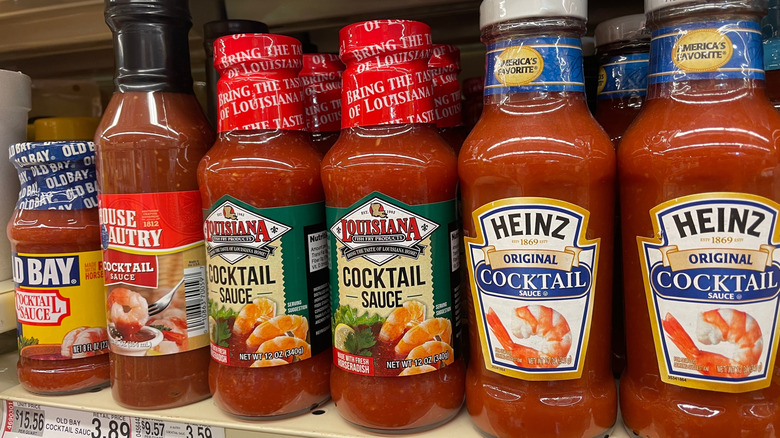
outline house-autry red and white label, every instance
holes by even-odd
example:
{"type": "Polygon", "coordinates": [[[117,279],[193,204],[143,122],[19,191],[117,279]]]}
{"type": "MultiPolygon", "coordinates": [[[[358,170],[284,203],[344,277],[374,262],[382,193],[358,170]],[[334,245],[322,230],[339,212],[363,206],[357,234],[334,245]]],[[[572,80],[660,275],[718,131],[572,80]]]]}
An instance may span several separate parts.
{"type": "Polygon", "coordinates": [[[262,216],[240,206],[234,202],[226,201],[220,204],[221,208],[215,209],[207,216],[204,225],[204,232],[209,257],[219,256],[229,263],[234,264],[245,257],[252,256],[266,259],[274,254],[276,247],[270,244],[292,229],[281,223],[262,216]]]}
{"type": "Polygon", "coordinates": [[[398,20],[380,20],[353,24],[340,31],[340,53],[347,66],[343,77],[342,128],[387,124],[424,123],[435,123],[431,76],[426,63],[431,55],[431,37],[429,27],[423,23],[398,20]]]}
{"type": "Polygon", "coordinates": [[[421,242],[438,228],[437,224],[397,206],[375,197],[360,206],[342,218],[331,227],[331,231],[337,240],[344,245],[340,254],[348,261],[358,257],[362,257],[380,266],[392,259],[399,256],[417,259],[425,250],[421,242]]]}
{"type": "Polygon", "coordinates": [[[105,282],[108,337],[113,353],[133,356],[169,354],[208,346],[208,334],[205,275],[206,264],[202,228],[202,211],[199,191],[127,194],[102,194],[98,196],[105,282]]]}
{"type": "Polygon", "coordinates": [[[300,69],[302,52],[300,42],[290,37],[279,35],[238,34],[219,38],[215,43],[215,65],[220,73],[220,79],[217,84],[218,121],[218,131],[223,132],[235,130],[268,130],[272,129],[305,130],[305,120],[303,114],[303,99],[301,81],[297,76],[300,69]]]}

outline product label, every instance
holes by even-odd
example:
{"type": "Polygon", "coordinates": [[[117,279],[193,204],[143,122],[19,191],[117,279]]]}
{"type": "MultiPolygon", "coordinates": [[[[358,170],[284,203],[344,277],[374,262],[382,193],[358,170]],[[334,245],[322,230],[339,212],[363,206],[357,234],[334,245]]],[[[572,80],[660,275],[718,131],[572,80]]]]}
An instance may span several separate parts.
{"type": "Polygon", "coordinates": [[[207,211],[204,227],[208,260],[209,316],[212,359],[223,364],[242,367],[264,367],[284,365],[306,359],[329,348],[330,335],[329,290],[327,264],[327,239],[324,220],[324,203],[260,209],[225,195],[207,211]]]}
{"type": "Polygon", "coordinates": [[[100,250],[76,253],[38,254],[16,253],[12,255],[18,342],[21,356],[43,360],[79,359],[109,352],[104,305],[103,270],[100,250]]]}
{"type": "Polygon", "coordinates": [[[726,20],[717,22],[703,22],[689,23],[658,29],[653,32],[650,51],[659,56],[653,56],[649,69],[648,83],[652,84],[673,81],[704,79],[764,79],[762,48],[762,37],[759,24],[751,21],[726,20]]]}
{"type": "Polygon", "coordinates": [[[598,98],[602,99],[625,98],[646,95],[648,66],[649,66],[649,55],[645,53],[616,56],[610,59],[600,67],[598,79],[598,98]]]}
{"type": "Polygon", "coordinates": [[[348,208],[326,208],[330,231],[330,251],[332,293],[334,362],[339,369],[362,375],[389,376],[405,376],[434,371],[452,363],[456,357],[454,336],[459,336],[458,314],[453,310],[459,301],[458,278],[458,233],[454,200],[435,204],[407,205],[376,191],[348,208]]]}
{"type": "Polygon", "coordinates": [[[207,306],[205,270],[206,266],[202,227],[202,212],[199,191],[173,192],[132,194],[100,194],[99,199],[99,212],[105,276],[108,329],[112,352],[123,355],[134,356],[170,354],[208,346],[207,306]]]}
{"type": "Polygon", "coordinates": [[[328,54],[305,55],[304,66],[309,66],[309,70],[305,75],[302,71],[300,77],[302,81],[305,106],[306,129],[310,132],[332,132],[341,130],[341,70],[343,66],[336,55],[328,54]],[[327,71],[317,71],[318,67],[327,71]]]}
{"type": "Polygon", "coordinates": [[[589,336],[600,245],[600,239],[590,240],[585,238],[588,227],[589,212],[574,204],[546,198],[507,198],[487,204],[472,212],[477,233],[475,238],[465,238],[467,260],[478,329],[486,368],[496,373],[525,380],[562,380],[581,378],[589,336]]]}
{"type": "MultiPolygon", "coordinates": [[[[360,41],[376,41],[375,45],[367,45],[359,50],[352,51],[342,48],[340,53],[350,52],[342,58],[349,58],[343,81],[342,124],[344,128],[388,124],[425,123],[435,123],[431,74],[428,70],[427,62],[431,55],[431,36],[429,32],[414,33],[408,30],[409,35],[399,38],[387,38],[388,32],[385,26],[409,26],[400,21],[386,20],[385,25],[372,21],[356,24],[363,29],[353,30],[353,34],[360,34],[360,41]]],[[[341,41],[342,46],[349,42],[341,41]]]]}
{"type": "Polygon", "coordinates": [[[303,97],[301,89],[301,80],[296,76],[302,65],[301,59],[302,51],[300,43],[288,37],[280,37],[273,35],[258,35],[236,34],[216,41],[216,65],[220,72],[220,77],[217,86],[218,132],[238,130],[305,130],[305,122],[303,114],[303,97]]]}
{"type": "Polygon", "coordinates": [[[437,69],[431,69],[435,108],[436,126],[440,128],[459,126],[463,124],[461,109],[462,103],[460,85],[457,77],[458,73],[454,72],[437,71],[437,69]]]}
{"type": "Polygon", "coordinates": [[[17,169],[21,187],[16,207],[20,210],[45,210],[49,209],[70,210],[97,208],[97,187],[95,181],[95,171],[94,142],[33,142],[12,144],[9,149],[9,159],[17,169]]]}
{"type": "Polygon", "coordinates": [[[581,44],[579,38],[557,37],[544,37],[540,38],[518,39],[504,40],[487,46],[487,72],[484,93],[488,95],[493,94],[529,91],[584,91],[583,65],[581,44]]]}
{"type": "Polygon", "coordinates": [[[637,237],[648,305],[661,377],[664,382],[678,386],[734,393],[752,391],[770,386],[778,342],[777,320],[780,286],[780,253],[774,251],[780,241],[780,228],[777,222],[780,205],[763,197],[737,193],[710,193],[683,197],[660,204],[650,212],[655,234],[653,238],[637,237]]]}

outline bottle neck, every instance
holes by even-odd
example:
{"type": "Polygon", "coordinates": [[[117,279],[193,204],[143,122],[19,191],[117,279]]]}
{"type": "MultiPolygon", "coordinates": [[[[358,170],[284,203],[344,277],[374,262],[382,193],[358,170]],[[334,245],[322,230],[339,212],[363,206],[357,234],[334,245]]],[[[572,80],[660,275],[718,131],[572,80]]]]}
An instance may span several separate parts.
{"type": "Polygon", "coordinates": [[[647,92],[647,76],[649,64],[649,40],[633,41],[609,44],[598,48],[599,69],[597,90],[598,106],[621,106],[628,102],[641,103],[647,92]]]}
{"type": "Polygon", "coordinates": [[[449,128],[463,125],[462,116],[462,101],[460,85],[458,81],[458,71],[450,68],[430,68],[432,76],[432,82],[434,99],[436,124],[437,128],[449,128]]]}
{"type": "Polygon", "coordinates": [[[485,84],[484,93],[486,104],[496,104],[553,98],[562,99],[584,100],[585,88],[583,70],[583,59],[580,38],[586,28],[584,20],[566,17],[510,21],[488,26],[482,30],[482,39],[487,47],[485,84]]]}
{"type": "Polygon", "coordinates": [[[435,123],[435,112],[431,79],[431,75],[427,67],[427,59],[431,52],[398,52],[385,54],[358,62],[349,63],[343,75],[342,90],[342,129],[355,127],[420,123],[435,123]]]}
{"type": "Polygon", "coordinates": [[[306,76],[301,76],[305,104],[304,108],[307,131],[314,133],[339,131],[341,127],[341,73],[325,73],[306,76]]]}
{"type": "Polygon", "coordinates": [[[189,20],[178,17],[171,17],[140,15],[116,15],[107,17],[106,21],[113,32],[116,71],[114,80],[116,91],[121,92],[135,91],[144,92],[162,91],[193,94],[193,82],[190,67],[188,33],[190,26],[189,20]]]}
{"type": "Polygon", "coordinates": [[[748,94],[763,89],[765,77],[762,55],[762,39],[759,21],[761,10],[750,10],[743,2],[738,10],[735,2],[719,2],[711,4],[696,4],[693,12],[681,10],[681,6],[672,6],[650,13],[648,22],[652,32],[648,78],[648,99],[665,98],[694,98],[714,99],[732,98],[737,94],[748,94]]]}
{"type": "Polygon", "coordinates": [[[238,67],[232,71],[265,71],[261,74],[238,75],[224,72],[217,84],[218,108],[218,133],[232,131],[265,130],[305,131],[304,103],[301,80],[288,71],[263,70],[250,63],[238,67]]]}

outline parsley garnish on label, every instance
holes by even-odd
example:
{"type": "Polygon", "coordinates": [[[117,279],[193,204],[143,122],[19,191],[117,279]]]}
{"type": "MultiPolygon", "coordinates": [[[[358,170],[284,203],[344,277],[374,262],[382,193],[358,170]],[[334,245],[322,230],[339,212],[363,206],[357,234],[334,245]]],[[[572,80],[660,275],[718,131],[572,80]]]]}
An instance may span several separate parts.
{"type": "Polygon", "coordinates": [[[213,300],[209,300],[209,316],[214,321],[210,321],[210,335],[212,342],[221,347],[229,347],[228,339],[231,337],[232,333],[229,325],[228,320],[237,316],[239,314],[232,309],[223,306],[225,305],[219,306],[218,302],[213,300]]]}
{"type": "Polygon", "coordinates": [[[28,346],[32,345],[36,345],[40,344],[38,339],[34,337],[26,338],[22,336],[18,336],[18,346],[20,350],[25,347],[28,346]]]}
{"type": "Polygon", "coordinates": [[[227,348],[229,345],[227,340],[231,337],[231,331],[228,325],[227,321],[222,320],[217,323],[215,332],[212,337],[215,339],[215,343],[219,346],[227,348]]]}
{"type": "Polygon", "coordinates": [[[339,306],[333,316],[333,328],[340,323],[346,324],[354,328],[360,325],[372,326],[374,324],[384,322],[384,318],[377,314],[370,315],[367,311],[361,315],[358,314],[358,310],[350,306],[339,306]]]}
{"type": "Polygon", "coordinates": [[[360,356],[373,356],[369,349],[377,343],[370,328],[365,329],[362,329],[348,335],[345,342],[345,346],[348,353],[360,356]]]}

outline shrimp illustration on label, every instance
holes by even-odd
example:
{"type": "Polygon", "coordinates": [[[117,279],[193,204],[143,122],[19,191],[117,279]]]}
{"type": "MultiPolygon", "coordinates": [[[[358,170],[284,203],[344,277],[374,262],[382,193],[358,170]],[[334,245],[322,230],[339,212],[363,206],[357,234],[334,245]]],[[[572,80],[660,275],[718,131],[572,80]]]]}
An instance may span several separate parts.
{"type": "Polygon", "coordinates": [[[108,296],[107,304],[109,315],[109,320],[115,330],[120,334],[122,339],[130,339],[142,329],[146,324],[149,318],[147,300],[140,294],[129,289],[121,287],[117,287],[112,290],[108,296]]]}
{"type": "Polygon", "coordinates": [[[763,338],[761,330],[755,319],[747,313],[735,309],[721,308],[699,313],[696,328],[696,337],[699,342],[706,345],[714,345],[726,342],[734,345],[736,349],[731,357],[698,348],[693,340],[678,321],[671,313],[667,313],[663,321],[663,327],[666,334],[672,342],[676,345],[689,361],[688,366],[701,374],[713,376],[744,377],[749,375],[753,372],[760,372],[762,368],[760,361],[763,348],[763,338]]]}
{"type": "Polygon", "coordinates": [[[520,366],[532,368],[554,368],[561,364],[571,363],[571,358],[568,354],[572,344],[571,330],[566,320],[560,313],[549,307],[538,305],[530,305],[514,309],[511,329],[514,336],[520,339],[527,339],[533,337],[538,337],[542,339],[539,350],[537,349],[514,342],[506,328],[492,308],[488,309],[487,320],[491,330],[503,348],[511,353],[513,361],[520,366]]]}

